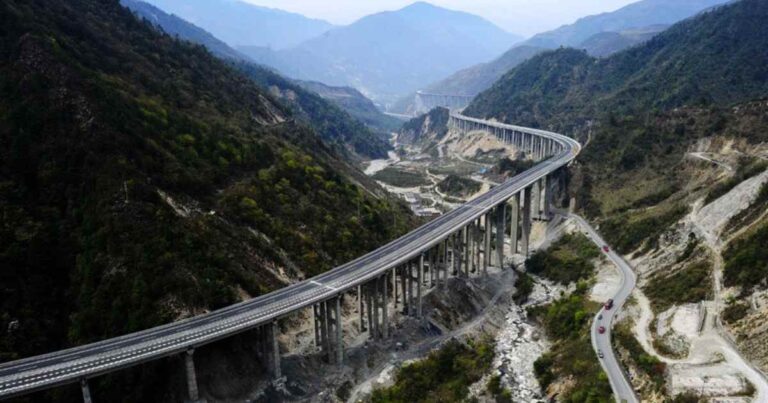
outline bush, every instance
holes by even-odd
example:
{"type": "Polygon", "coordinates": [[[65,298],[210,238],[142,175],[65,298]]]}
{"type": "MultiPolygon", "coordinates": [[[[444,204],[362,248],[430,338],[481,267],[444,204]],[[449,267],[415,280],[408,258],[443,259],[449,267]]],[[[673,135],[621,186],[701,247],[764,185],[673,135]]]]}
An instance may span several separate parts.
{"type": "Polygon", "coordinates": [[[462,401],[469,391],[468,387],[479,380],[490,368],[494,355],[494,343],[489,337],[478,341],[470,340],[465,344],[453,339],[437,351],[430,353],[428,357],[420,361],[408,365],[402,368],[396,373],[394,385],[387,388],[374,390],[371,401],[377,403],[401,402],[405,403],[418,402],[439,402],[462,401]]]}
{"type": "Polygon", "coordinates": [[[663,312],[674,304],[691,303],[698,302],[707,299],[711,294],[712,285],[711,282],[711,273],[712,265],[707,261],[701,261],[692,264],[678,271],[671,275],[667,275],[658,271],[644,288],[645,293],[651,302],[653,309],[657,312],[663,312]]]}
{"type": "Polygon", "coordinates": [[[590,277],[595,270],[591,260],[599,256],[599,250],[591,241],[582,234],[567,234],[546,250],[536,251],[526,262],[526,271],[533,273],[562,284],[567,284],[590,277]]]}
{"type": "Polygon", "coordinates": [[[751,234],[732,243],[723,254],[725,260],[724,271],[724,282],[726,286],[739,286],[743,288],[741,292],[746,293],[750,290],[760,287],[765,287],[768,280],[768,250],[765,246],[768,242],[768,224],[764,224],[751,234]]]}

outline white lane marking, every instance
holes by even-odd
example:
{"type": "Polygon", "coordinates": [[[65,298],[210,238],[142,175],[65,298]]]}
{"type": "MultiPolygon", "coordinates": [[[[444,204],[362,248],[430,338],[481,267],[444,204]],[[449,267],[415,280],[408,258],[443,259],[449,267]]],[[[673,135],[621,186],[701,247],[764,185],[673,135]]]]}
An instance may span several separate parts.
{"type": "Polygon", "coordinates": [[[340,289],[331,286],[327,284],[321,283],[314,280],[309,281],[313,284],[323,287],[325,287],[334,291],[338,291],[340,289]]]}

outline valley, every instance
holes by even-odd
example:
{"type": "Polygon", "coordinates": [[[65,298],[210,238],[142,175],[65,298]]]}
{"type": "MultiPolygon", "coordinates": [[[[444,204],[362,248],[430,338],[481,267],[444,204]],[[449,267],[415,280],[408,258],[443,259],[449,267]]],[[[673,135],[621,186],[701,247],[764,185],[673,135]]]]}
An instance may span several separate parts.
{"type": "MultiPolygon", "coordinates": [[[[494,11],[509,8],[472,3],[448,9],[444,0],[409,4],[350,4],[332,0],[320,20],[309,1],[269,7],[273,0],[6,0],[0,4],[0,305],[0,399],[16,402],[298,402],[328,403],[547,402],[768,403],[768,129],[768,3],[763,0],[629,0],[568,22],[553,12],[525,22],[548,28],[524,39],[494,11]]],[[[540,6],[523,0],[519,12],[540,6]]],[[[565,11],[577,6],[554,0],[565,11]]]]}

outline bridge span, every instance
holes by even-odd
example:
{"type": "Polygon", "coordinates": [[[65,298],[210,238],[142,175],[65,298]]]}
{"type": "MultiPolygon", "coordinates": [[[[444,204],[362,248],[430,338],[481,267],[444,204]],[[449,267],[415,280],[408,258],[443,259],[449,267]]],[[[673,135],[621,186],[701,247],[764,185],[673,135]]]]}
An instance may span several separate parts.
{"type": "Polygon", "coordinates": [[[279,332],[278,321],[303,309],[310,309],[314,318],[315,345],[330,363],[341,365],[345,356],[344,352],[341,303],[346,294],[358,295],[358,325],[374,339],[387,338],[391,333],[390,319],[396,312],[388,312],[388,301],[401,308],[404,315],[422,317],[422,297],[429,287],[442,287],[450,276],[464,277],[486,275],[489,265],[503,265],[505,243],[510,243],[512,253],[527,254],[532,219],[548,220],[551,214],[552,192],[564,168],[580,153],[581,145],[574,140],[556,133],[476,119],[452,113],[449,122],[450,128],[464,133],[480,129],[518,147],[538,163],[532,168],[510,179],[479,197],[439,217],[419,228],[365,255],[325,273],[265,295],[206,314],[135,333],[69,349],[0,364],[0,399],[21,395],[66,384],[80,382],[85,402],[92,401],[88,379],[168,356],[182,354],[185,358],[189,400],[199,400],[194,360],[195,348],[246,331],[253,331],[261,353],[275,379],[281,378],[280,354],[277,339],[279,332]]]}
{"type": "Polygon", "coordinates": [[[474,97],[464,95],[431,93],[422,91],[418,91],[415,96],[414,103],[415,114],[417,115],[429,112],[431,110],[437,107],[441,107],[456,111],[463,110],[471,102],[474,97]]]}

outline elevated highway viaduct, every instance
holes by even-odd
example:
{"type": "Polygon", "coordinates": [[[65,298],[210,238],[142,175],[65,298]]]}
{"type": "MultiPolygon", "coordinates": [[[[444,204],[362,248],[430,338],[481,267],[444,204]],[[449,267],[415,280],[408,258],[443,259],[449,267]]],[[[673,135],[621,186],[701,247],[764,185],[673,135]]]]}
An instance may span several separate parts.
{"type": "Polygon", "coordinates": [[[246,331],[253,331],[273,378],[281,378],[280,354],[277,339],[279,331],[278,320],[309,308],[314,316],[314,343],[330,363],[342,365],[345,357],[343,337],[341,302],[345,295],[355,293],[360,296],[357,312],[359,326],[375,339],[388,337],[392,334],[391,318],[398,313],[388,310],[388,302],[392,302],[406,315],[422,317],[422,298],[429,287],[442,287],[450,276],[483,276],[490,265],[503,265],[505,243],[511,244],[512,253],[527,254],[532,220],[549,218],[554,184],[565,168],[580,152],[581,144],[565,136],[545,131],[480,120],[452,113],[449,122],[450,128],[464,133],[477,130],[485,131],[505,142],[515,145],[537,162],[532,168],[510,179],[479,197],[437,218],[423,226],[365,255],[325,273],[268,294],[203,315],[111,339],[0,365],[0,400],[79,381],[85,402],[92,401],[88,379],[168,356],[182,354],[185,358],[189,400],[199,400],[193,353],[197,347],[246,331]]]}

